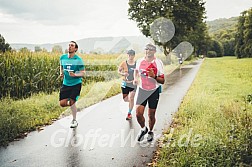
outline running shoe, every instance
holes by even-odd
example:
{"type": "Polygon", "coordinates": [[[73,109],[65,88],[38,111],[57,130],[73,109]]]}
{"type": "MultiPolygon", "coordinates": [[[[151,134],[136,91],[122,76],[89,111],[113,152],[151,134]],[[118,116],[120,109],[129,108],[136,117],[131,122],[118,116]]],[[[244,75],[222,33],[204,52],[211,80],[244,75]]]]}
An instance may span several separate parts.
{"type": "Polygon", "coordinates": [[[150,142],[153,140],[154,134],[154,133],[150,131],[149,133],[148,131],[148,134],[147,141],[150,142]]]}
{"type": "Polygon", "coordinates": [[[73,119],[71,122],[70,127],[71,128],[76,128],[78,125],[77,121],[73,119]]]}
{"type": "Polygon", "coordinates": [[[131,120],[132,118],[132,114],[129,114],[129,112],[126,118],[126,120],[131,120]]]}
{"type": "Polygon", "coordinates": [[[148,132],[148,128],[146,127],[145,126],[145,130],[141,130],[139,136],[138,134],[138,139],[137,139],[139,142],[143,140],[144,139],[144,135],[148,132]]]}

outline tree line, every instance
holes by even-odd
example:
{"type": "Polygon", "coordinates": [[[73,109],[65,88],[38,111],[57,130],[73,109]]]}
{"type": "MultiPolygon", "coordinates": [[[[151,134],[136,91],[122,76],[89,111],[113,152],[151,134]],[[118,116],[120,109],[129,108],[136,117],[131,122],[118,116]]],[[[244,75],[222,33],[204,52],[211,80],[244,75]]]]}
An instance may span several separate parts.
{"type": "MultiPolygon", "coordinates": [[[[10,51],[15,51],[15,50],[11,48],[10,44],[6,42],[4,37],[0,34],[0,53],[4,53],[10,51]]],[[[53,47],[51,52],[53,53],[57,53],[62,54],[63,52],[63,50],[61,46],[60,45],[57,45],[53,46],[53,47]]],[[[35,46],[34,51],[35,52],[48,52],[45,48],[41,48],[40,46],[35,46]]],[[[19,50],[19,51],[24,53],[31,52],[27,47],[24,47],[19,50]]],[[[67,51],[68,50],[65,50],[65,54],[67,51]]]]}

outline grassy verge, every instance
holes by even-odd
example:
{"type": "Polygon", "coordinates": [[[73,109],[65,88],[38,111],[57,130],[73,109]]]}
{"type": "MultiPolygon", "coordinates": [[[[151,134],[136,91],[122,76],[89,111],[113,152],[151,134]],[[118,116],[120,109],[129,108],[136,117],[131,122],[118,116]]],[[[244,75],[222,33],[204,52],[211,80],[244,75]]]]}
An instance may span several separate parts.
{"type": "Polygon", "coordinates": [[[237,59],[234,57],[223,57],[225,58],[206,59],[202,65],[200,70],[192,86],[183,101],[178,112],[173,119],[172,125],[167,129],[159,143],[160,147],[157,152],[153,160],[152,166],[252,166],[252,119],[252,59],[237,59]]]}
{"type": "MultiPolygon", "coordinates": [[[[58,100],[59,96],[59,92],[55,92],[49,95],[42,93],[23,100],[13,100],[9,98],[5,98],[1,100],[0,111],[0,146],[7,146],[8,142],[13,140],[19,137],[24,137],[28,132],[33,130],[38,129],[42,126],[50,124],[55,120],[60,117],[65,116],[70,114],[70,110],[66,108],[60,108],[58,100]]],[[[119,80],[112,80],[114,81],[91,83],[82,87],[81,95],[79,101],[77,102],[77,106],[79,110],[89,106],[107,98],[117,94],[121,91],[120,87],[119,80]],[[105,92],[103,94],[100,92],[105,92]]]]}
{"type": "Polygon", "coordinates": [[[0,113],[0,145],[6,145],[10,141],[18,137],[23,137],[27,131],[35,130],[36,127],[51,123],[55,119],[59,116],[62,111],[58,104],[58,94],[56,93],[50,94],[52,95],[39,94],[27,99],[14,101],[14,100],[6,98],[1,100],[0,113]]]}

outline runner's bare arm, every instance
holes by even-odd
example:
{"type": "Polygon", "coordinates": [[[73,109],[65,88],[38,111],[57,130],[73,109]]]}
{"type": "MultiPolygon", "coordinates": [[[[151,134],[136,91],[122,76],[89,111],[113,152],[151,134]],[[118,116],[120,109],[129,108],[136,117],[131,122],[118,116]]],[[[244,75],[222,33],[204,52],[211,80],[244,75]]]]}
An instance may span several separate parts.
{"type": "Polygon", "coordinates": [[[118,73],[123,76],[124,76],[123,69],[120,65],[118,68],[118,73]]]}
{"type": "Polygon", "coordinates": [[[60,77],[64,77],[62,76],[64,75],[62,65],[60,63],[60,77]]]}
{"type": "Polygon", "coordinates": [[[72,77],[83,77],[85,73],[85,70],[80,70],[82,71],[76,71],[75,73],[71,72],[69,72],[69,75],[72,77]]]}
{"type": "Polygon", "coordinates": [[[163,84],[164,84],[165,80],[164,77],[159,76],[155,76],[154,78],[158,83],[163,84]]]}
{"type": "Polygon", "coordinates": [[[135,69],[134,72],[134,76],[133,85],[137,85],[138,84],[138,80],[139,74],[137,69],[135,69]]]}
{"type": "Polygon", "coordinates": [[[156,75],[155,76],[154,71],[152,68],[147,71],[148,72],[148,76],[151,77],[157,81],[158,83],[163,84],[164,84],[165,79],[164,79],[163,75],[159,76],[160,75],[156,75]]]}
{"type": "Polygon", "coordinates": [[[126,77],[128,76],[128,72],[125,72],[124,68],[125,64],[124,63],[126,62],[122,62],[118,68],[118,73],[123,76],[127,76],[126,77]]]}

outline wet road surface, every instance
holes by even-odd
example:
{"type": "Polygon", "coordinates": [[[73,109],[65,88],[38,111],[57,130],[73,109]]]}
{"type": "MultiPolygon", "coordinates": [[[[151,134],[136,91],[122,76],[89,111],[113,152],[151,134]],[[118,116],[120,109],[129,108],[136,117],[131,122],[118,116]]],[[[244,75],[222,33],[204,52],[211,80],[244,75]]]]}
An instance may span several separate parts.
{"type": "MultiPolygon", "coordinates": [[[[168,127],[172,120],[172,115],[177,111],[182,100],[194,79],[203,60],[200,60],[193,64],[184,66],[181,70],[176,70],[167,77],[160,99],[156,114],[156,123],[154,128],[155,140],[150,143],[146,141],[147,134],[143,142],[136,142],[137,134],[139,133],[140,127],[136,120],[135,111],[133,109],[133,117],[131,121],[126,121],[125,119],[127,112],[127,103],[123,102],[121,94],[117,95],[85,109],[81,112],[78,112],[77,119],[79,126],[75,129],[68,128],[71,120],[70,116],[61,119],[46,127],[40,132],[35,131],[28,134],[28,136],[18,141],[11,142],[7,148],[0,148],[0,166],[5,167],[31,167],[35,166],[44,167],[93,167],[101,166],[121,167],[146,166],[151,160],[156,149],[156,140],[161,136],[163,129],[168,127]]],[[[145,112],[146,126],[148,123],[147,111],[145,112]]]]}

